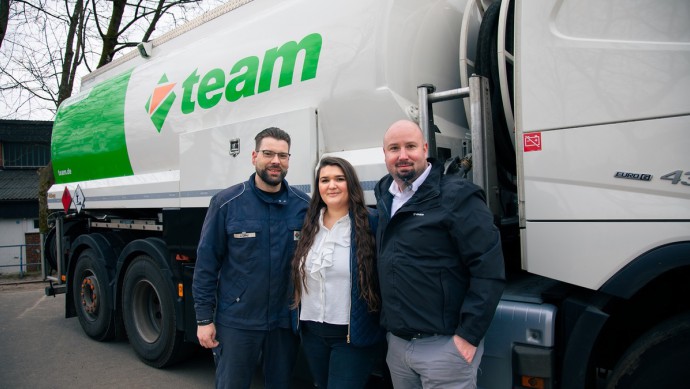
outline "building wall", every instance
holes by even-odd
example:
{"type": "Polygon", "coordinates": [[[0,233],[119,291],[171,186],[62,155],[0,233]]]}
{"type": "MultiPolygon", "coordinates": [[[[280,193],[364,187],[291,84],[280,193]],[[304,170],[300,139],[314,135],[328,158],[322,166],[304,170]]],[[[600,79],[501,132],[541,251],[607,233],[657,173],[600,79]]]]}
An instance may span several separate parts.
{"type": "MultiPolygon", "coordinates": [[[[50,143],[53,123],[49,121],[15,120],[0,120],[0,274],[20,273],[19,260],[24,264],[22,271],[27,271],[26,263],[40,263],[40,236],[37,226],[39,211],[38,197],[39,189],[39,179],[37,168],[45,166],[50,158],[50,143]]],[[[29,271],[40,270],[39,264],[27,267],[29,271]]]]}
{"type": "MultiPolygon", "coordinates": [[[[34,227],[34,219],[0,219],[0,274],[15,274],[20,273],[19,265],[20,261],[24,264],[23,271],[27,271],[26,263],[40,263],[40,237],[38,229],[34,227]],[[37,245],[25,246],[28,244],[35,244],[37,245]]],[[[39,266],[34,265],[28,268],[28,270],[40,270],[39,266]]]]}

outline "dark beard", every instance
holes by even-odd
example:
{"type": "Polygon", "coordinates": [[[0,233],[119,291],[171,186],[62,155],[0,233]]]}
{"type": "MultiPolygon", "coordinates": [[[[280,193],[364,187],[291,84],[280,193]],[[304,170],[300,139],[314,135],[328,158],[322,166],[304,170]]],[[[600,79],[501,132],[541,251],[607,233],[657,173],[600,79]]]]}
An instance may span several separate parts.
{"type": "Polygon", "coordinates": [[[267,168],[260,170],[257,169],[257,173],[264,183],[268,184],[267,185],[275,187],[280,185],[285,177],[287,173],[285,170],[281,170],[280,178],[276,179],[273,179],[268,173],[267,168]]]}
{"type": "Polygon", "coordinates": [[[397,178],[403,182],[406,187],[408,187],[412,185],[412,183],[416,177],[416,170],[413,169],[405,173],[398,173],[396,174],[397,178]]]}

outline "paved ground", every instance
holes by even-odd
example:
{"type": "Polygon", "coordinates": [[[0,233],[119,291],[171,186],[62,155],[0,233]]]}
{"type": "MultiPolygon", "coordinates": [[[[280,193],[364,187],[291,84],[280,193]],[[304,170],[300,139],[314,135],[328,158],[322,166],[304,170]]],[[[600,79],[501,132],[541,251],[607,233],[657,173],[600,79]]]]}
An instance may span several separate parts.
{"type": "MultiPolygon", "coordinates": [[[[155,369],[139,361],[134,352],[126,341],[100,343],[88,338],[82,331],[77,318],[64,319],[64,295],[49,297],[44,295],[44,282],[35,283],[7,284],[18,280],[0,279],[0,387],[7,388],[108,388],[212,388],[214,383],[214,366],[209,352],[201,352],[184,362],[165,369],[155,369]]],[[[252,389],[262,389],[261,376],[257,374],[252,389]]],[[[307,388],[303,382],[298,382],[294,388],[307,388]]]]}

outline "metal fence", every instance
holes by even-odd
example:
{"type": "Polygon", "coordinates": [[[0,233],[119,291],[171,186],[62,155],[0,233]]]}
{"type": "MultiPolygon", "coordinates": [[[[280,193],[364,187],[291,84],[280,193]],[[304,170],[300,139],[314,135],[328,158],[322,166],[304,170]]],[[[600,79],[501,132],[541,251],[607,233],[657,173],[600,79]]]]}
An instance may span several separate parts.
{"type": "MultiPolygon", "coordinates": [[[[8,268],[18,268],[19,277],[23,278],[25,274],[30,271],[35,271],[40,272],[41,270],[42,264],[40,260],[35,263],[27,263],[25,252],[30,249],[35,248],[40,251],[41,244],[18,244],[16,245],[0,245],[0,273],[4,273],[3,269],[8,268]],[[18,256],[11,256],[18,251],[18,256]],[[6,259],[9,255],[11,259],[6,259]]],[[[10,273],[16,273],[14,270],[10,273]]]]}

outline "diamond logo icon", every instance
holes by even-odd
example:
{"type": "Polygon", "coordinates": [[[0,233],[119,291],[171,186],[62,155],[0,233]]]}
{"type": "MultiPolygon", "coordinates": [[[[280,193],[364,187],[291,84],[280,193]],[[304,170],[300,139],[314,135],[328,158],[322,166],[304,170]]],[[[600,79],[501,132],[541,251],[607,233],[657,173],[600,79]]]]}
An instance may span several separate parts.
{"type": "Polygon", "coordinates": [[[155,127],[160,132],[172,105],[176,98],[176,94],[173,90],[176,84],[169,82],[167,76],[164,74],[159,81],[146,103],[145,106],[146,111],[155,127]]]}

